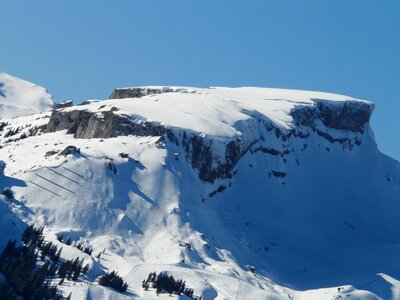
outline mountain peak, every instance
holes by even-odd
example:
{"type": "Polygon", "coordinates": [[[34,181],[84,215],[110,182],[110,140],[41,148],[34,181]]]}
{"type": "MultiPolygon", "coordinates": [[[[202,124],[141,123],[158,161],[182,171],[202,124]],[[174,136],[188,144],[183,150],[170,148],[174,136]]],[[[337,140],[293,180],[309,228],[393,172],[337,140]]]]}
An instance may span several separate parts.
{"type": "Polygon", "coordinates": [[[399,284],[397,267],[400,230],[399,209],[400,164],[378,151],[369,122],[374,106],[371,102],[340,95],[315,92],[247,87],[235,88],[153,87],[117,88],[108,100],[89,100],[75,106],[69,101],[46,113],[13,118],[0,123],[0,158],[8,165],[0,181],[1,187],[11,187],[13,202],[0,198],[0,217],[1,221],[0,244],[4,246],[8,238],[16,238],[26,222],[45,227],[45,239],[63,247],[61,258],[82,257],[91,267],[82,285],[65,284],[59,288],[76,298],[117,299],[160,299],[155,290],[143,288],[142,283],[151,272],[165,272],[185,281],[204,299],[330,299],[344,297],[351,299],[387,299],[399,284]],[[117,295],[98,284],[98,276],[116,270],[130,286],[127,293],[117,295]],[[76,244],[93,249],[93,255],[82,251],[76,244]]]}
{"type": "Polygon", "coordinates": [[[46,89],[38,85],[1,72],[0,73],[0,118],[6,119],[21,116],[47,111],[53,107],[54,103],[50,94],[46,90],[46,89]]]}

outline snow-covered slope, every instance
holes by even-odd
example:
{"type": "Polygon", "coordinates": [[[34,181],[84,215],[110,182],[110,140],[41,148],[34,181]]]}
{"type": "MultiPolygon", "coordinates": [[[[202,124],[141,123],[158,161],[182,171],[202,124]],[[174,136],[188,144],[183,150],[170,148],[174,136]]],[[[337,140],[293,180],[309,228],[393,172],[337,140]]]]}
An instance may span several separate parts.
{"type": "MultiPolygon", "coordinates": [[[[46,238],[56,241],[57,233],[93,246],[95,254],[107,249],[101,257],[83,255],[91,267],[88,277],[74,285],[65,283],[62,287],[66,294],[71,291],[73,299],[170,299],[169,295],[156,296],[154,291],[144,291],[140,285],[151,271],[167,271],[184,280],[204,299],[374,299],[399,299],[400,231],[400,163],[378,152],[368,121],[373,110],[373,103],[349,97],[316,92],[255,88],[140,87],[115,90],[110,99],[102,101],[88,101],[85,105],[63,108],[50,113],[5,120],[0,133],[0,157],[7,165],[1,186],[13,186],[16,199],[11,205],[4,201],[4,216],[47,227],[46,238]],[[98,285],[95,279],[107,270],[117,270],[129,284],[128,294],[120,294],[98,285]],[[65,155],[60,152],[71,144],[81,151],[65,155]]],[[[83,256],[76,248],[64,245],[62,258],[83,256]]]]}
{"type": "Polygon", "coordinates": [[[280,128],[289,129],[293,127],[293,118],[290,112],[298,106],[313,107],[319,105],[338,107],[342,110],[344,105],[353,105],[357,110],[357,114],[363,109],[367,109],[370,114],[373,108],[373,104],[367,101],[362,101],[346,96],[316,92],[277,89],[257,88],[214,88],[152,87],[144,87],[138,89],[158,91],[151,94],[137,98],[113,99],[79,107],[73,107],[63,111],[84,110],[95,112],[104,112],[115,106],[118,110],[114,113],[121,115],[127,115],[135,119],[158,122],[165,126],[188,130],[198,133],[219,137],[225,137],[240,136],[242,129],[237,126],[246,121],[251,121],[256,113],[268,119],[280,128]]]}
{"type": "Polygon", "coordinates": [[[42,87],[32,83],[9,75],[5,73],[0,72],[0,119],[4,119],[36,113],[48,111],[53,107],[54,103],[50,94],[42,87]]]}

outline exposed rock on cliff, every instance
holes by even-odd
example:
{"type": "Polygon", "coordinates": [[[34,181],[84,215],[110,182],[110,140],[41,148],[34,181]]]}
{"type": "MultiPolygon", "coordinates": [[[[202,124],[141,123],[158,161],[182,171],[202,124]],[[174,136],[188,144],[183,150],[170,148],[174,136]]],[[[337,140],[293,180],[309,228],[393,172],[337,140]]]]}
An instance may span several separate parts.
{"type": "Polygon", "coordinates": [[[165,133],[165,128],[162,126],[156,125],[150,122],[141,121],[137,122],[127,116],[114,114],[113,110],[99,113],[95,113],[83,110],[73,110],[69,111],[57,110],[52,113],[46,129],[51,132],[67,129],[69,134],[73,134],[77,138],[107,138],[119,136],[133,135],[142,136],[160,136],[165,133]]]}
{"type": "Polygon", "coordinates": [[[115,89],[113,93],[111,94],[110,99],[134,98],[139,98],[145,96],[156,94],[166,93],[175,91],[174,90],[174,89],[167,87],[157,87],[153,88],[149,87],[147,88],[143,88],[137,87],[139,88],[121,88],[115,89]]]}
{"type": "MultiPolygon", "coordinates": [[[[190,91],[185,88],[149,87],[147,88],[134,88],[116,89],[110,97],[116,100],[103,101],[103,106],[93,102],[86,105],[53,111],[47,127],[49,132],[67,129],[69,134],[73,134],[77,138],[106,138],[131,135],[142,136],[162,136],[183,149],[186,160],[198,171],[200,179],[211,182],[218,178],[230,178],[235,167],[240,159],[250,148],[253,153],[259,151],[281,159],[290,153],[292,140],[297,138],[304,139],[314,133],[332,143],[341,143],[345,149],[361,144],[363,132],[373,110],[373,106],[370,102],[355,100],[322,100],[310,97],[309,102],[291,100],[288,105],[286,100],[260,99],[260,103],[250,109],[251,101],[239,103],[219,95],[217,89],[190,90],[191,95],[181,95],[190,91]],[[215,136],[214,132],[222,131],[217,127],[209,132],[199,132],[194,125],[174,125],[175,120],[164,119],[163,111],[166,108],[159,104],[164,98],[169,110],[176,110],[180,113],[189,114],[188,110],[205,110],[205,114],[221,114],[221,126],[230,125],[223,132],[235,132],[222,136],[215,136]],[[153,120],[143,108],[159,110],[157,119],[153,120]],[[274,107],[283,102],[282,114],[276,114],[274,107]],[[231,120],[235,113],[239,118],[231,120]],[[292,122],[285,121],[292,117],[292,122]],[[190,103],[194,99],[199,102],[190,103]],[[134,100],[128,98],[139,98],[134,100]]],[[[192,112],[194,118],[203,116],[192,112]]],[[[269,89],[260,89],[268,95],[269,89]]],[[[201,128],[208,128],[203,123],[201,128]]],[[[194,124],[199,121],[193,119],[194,124]]]]}
{"type": "Polygon", "coordinates": [[[343,104],[339,105],[327,101],[315,99],[317,101],[315,106],[296,106],[291,112],[295,125],[302,125],[310,127],[315,127],[315,121],[320,120],[326,127],[330,128],[348,130],[355,132],[363,130],[363,125],[368,123],[373,111],[374,107],[371,103],[356,101],[348,101],[343,104]]]}
{"type": "Polygon", "coordinates": [[[55,103],[53,108],[55,109],[59,109],[68,107],[72,107],[73,105],[73,101],[71,100],[68,100],[64,101],[60,103],[55,103]]]}

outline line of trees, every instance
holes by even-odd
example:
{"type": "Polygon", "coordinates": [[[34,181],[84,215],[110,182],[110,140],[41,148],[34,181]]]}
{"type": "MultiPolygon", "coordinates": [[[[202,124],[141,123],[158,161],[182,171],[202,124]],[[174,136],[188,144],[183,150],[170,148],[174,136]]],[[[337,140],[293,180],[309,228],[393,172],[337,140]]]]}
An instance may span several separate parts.
{"type": "Polygon", "coordinates": [[[126,292],[128,288],[128,284],[125,282],[123,280],[118,274],[117,272],[113,271],[112,271],[100,277],[99,282],[100,285],[105,286],[111,287],[116,290],[120,292],[126,292]]]}
{"type": "Polygon", "coordinates": [[[149,274],[147,279],[142,282],[142,286],[146,291],[150,288],[156,289],[157,296],[161,293],[169,293],[170,295],[174,294],[179,295],[183,294],[191,298],[195,299],[193,295],[194,289],[186,287],[186,282],[180,279],[178,280],[164,272],[161,272],[158,274],[155,272],[149,274]]]}
{"type": "Polygon", "coordinates": [[[58,269],[58,274],[61,279],[61,283],[63,283],[65,279],[76,281],[79,277],[80,276],[84,276],[87,272],[89,269],[89,264],[83,265],[84,260],[82,258],[81,261],[78,257],[73,260],[67,260],[62,263],[58,269]]]}
{"type": "Polygon", "coordinates": [[[64,239],[63,235],[59,235],[61,236],[57,236],[57,240],[60,242],[64,243],[67,245],[71,245],[84,252],[85,253],[89,254],[87,255],[92,255],[93,248],[90,246],[85,246],[79,243],[75,243],[71,238],[68,238],[68,239],[64,241],[64,239]]]}

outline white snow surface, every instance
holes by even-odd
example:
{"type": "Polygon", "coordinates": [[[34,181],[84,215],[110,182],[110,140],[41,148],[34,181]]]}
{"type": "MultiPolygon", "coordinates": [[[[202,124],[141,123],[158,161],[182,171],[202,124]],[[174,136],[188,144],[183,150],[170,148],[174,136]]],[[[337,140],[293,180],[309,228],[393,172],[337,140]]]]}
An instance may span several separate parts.
{"type": "MultiPolygon", "coordinates": [[[[106,111],[113,107],[118,107],[117,114],[122,114],[149,121],[155,121],[168,127],[185,129],[212,136],[225,137],[230,137],[242,135],[237,126],[240,122],[253,118],[254,113],[260,114],[282,128],[287,129],[292,128],[292,118],[289,114],[291,110],[297,106],[314,105],[319,101],[328,102],[332,105],[341,105],[350,101],[366,103],[373,106],[371,102],[357,99],[347,96],[327,93],[307,91],[251,87],[233,88],[216,87],[208,88],[178,87],[168,87],[172,91],[159,94],[153,94],[137,98],[114,99],[102,101],[79,107],[70,107],[65,110],[73,110],[106,111]]],[[[165,87],[151,86],[139,87],[145,89],[149,88],[163,90],[168,89],[165,87]]]]}
{"type": "MultiPolygon", "coordinates": [[[[232,178],[218,179],[213,183],[201,181],[197,172],[185,158],[185,149],[173,143],[159,141],[159,137],[122,136],[105,139],[76,139],[65,131],[51,133],[41,132],[23,139],[11,139],[0,135],[0,159],[6,162],[5,175],[0,178],[0,188],[12,186],[16,199],[12,202],[0,197],[0,247],[23,230],[23,222],[46,226],[46,239],[57,243],[56,234],[62,234],[94,248],[92,257],[73,247],[63,244],[62,259],[81,257],[92,267],[87,276],[75,283],[68,281],[61,286],[64,295],[72,294],[72,299],[179,299],[167,294],[156,295],[154,290],[144,291],[140,285],[150,272],[166,271],[181,279],[205,300],[262,299],[399,299],[400,283],[400,163],[379,152],[368,123],[362,133],[343,130],[329,130],[330,135],[362,142],[352,147],[327,140],[309,128],[302,128],[307,137],[292,137],[284,142],[272,132],[262,131],[257,127],[242,128],[238,123],[252,118],[252,112],[257,111],[281,129],[294,128],[289,112],[297,105],[314,105],[320,98],[337,106],[358,99],[324,93],[258,88],[175,88],[175,92],[128,99],[107,100],[62,110],[88,109],[95,112],[117,107],[119,113],[210,136],[210,139],[247,135],[262,136],[260,140],[249,149],[237,164],[232,178]],[[116,269],[130,286],[124,295],[97,284],[97,276],[116,269]],[[63,156],[56,154],[45,156],[50,151],[60,152],[70,144],[82,149],[80,154],[63,156]],[[260,146],[291,150],[287,155],[275,155],[256,150],[260,146]],[[110,161],[117,167],[116,175],[106,167],[110,161]],[[285,177],[273,177],[272,171],[285,172],[285,177]],[[128,153],[128,158],[119,157],[120,152],[128,153]],[[212,194],[221,186],[226,186],[223,191],[212,194]],[[256,275],[250,271],[250,265],[256,269],[256,275]],[[99,259],[96,254],[105,251],[99,259]]],[[[45,124],[50,114],[41,114],[7,120],[7,131],[17,128],[24,130],[45,124]]]]}
{"type": "Polygon", "coordinates": [[[33,83],[12,76],[5,73],[0,72],[0,119],[5,119],[48,111],[53,107],[54,103],[50,94],[42,87],[33,83]]]}

